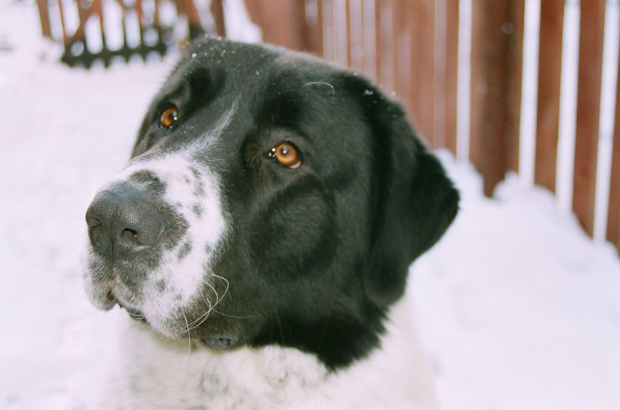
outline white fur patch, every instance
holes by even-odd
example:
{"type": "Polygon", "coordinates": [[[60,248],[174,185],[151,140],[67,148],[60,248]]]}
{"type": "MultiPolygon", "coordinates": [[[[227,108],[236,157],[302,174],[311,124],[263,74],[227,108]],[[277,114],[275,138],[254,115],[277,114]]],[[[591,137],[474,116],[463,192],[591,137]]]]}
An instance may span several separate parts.
{"type": "Polygon", "coordinates": [[[382,339],[382,348],[371,351],[369,357],[358,361],[344,371],[330,372],[312,355],[303,353],[295,349],[272,346],[256,349],[244,347],[234,351],[214,352],[204,348],[188,348],[187,344],[165,340],[141,325],[124,320],[121,336],[122,356],[103,384],[105,396],[97,408],[125,408],[140,409],[163,408],[262,409],[435,409],[439,408],[430,370],[417,338],[409,304],[404,298],[390,310],[386,333],[382,339]]]}

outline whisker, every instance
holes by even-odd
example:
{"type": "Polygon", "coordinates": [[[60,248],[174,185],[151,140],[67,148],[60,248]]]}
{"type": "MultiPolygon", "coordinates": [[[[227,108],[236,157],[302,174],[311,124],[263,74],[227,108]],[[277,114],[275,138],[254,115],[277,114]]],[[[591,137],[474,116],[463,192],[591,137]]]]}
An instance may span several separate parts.
{"type": "Polygon", "coordinates": [[[187,318],[182,307],[181,306],[181,310],[187,327],[188,343],[188,357],[191,352],[191,335],[189,326],[187,318]]]}
{"type": "Polygon", "coordinates": [[[254,317],[256,317],[252,315],[248,316],[239,316],[231,315],[220,312],[215,309],[212,309],[212,311],[222,316],[238,319],[249,319],[254,317]]]}

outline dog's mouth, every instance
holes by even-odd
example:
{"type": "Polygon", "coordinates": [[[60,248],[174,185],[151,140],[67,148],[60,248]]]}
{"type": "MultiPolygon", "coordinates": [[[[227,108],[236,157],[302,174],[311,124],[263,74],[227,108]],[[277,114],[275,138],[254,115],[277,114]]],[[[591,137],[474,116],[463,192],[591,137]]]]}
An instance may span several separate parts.
{"type": "MultiPolygon", "coordinates": [[[[196,329],[196,334],[191,336],[190,339],[199,340],[206,346],[214,350],[222,351],[231,349],[235,347],[239,344],[239,338],[232,333],[200,334],[202,329],[198,328],[196,329]]],[[[109,298],[122,309],[126,311],[129,317],[134,321],[150,325],[143,312],[138,309],[132,307],[110,294],[109,298]]],[[[185,333],[186,337],[189,333],[185,333]]]]}
{"type": "Polygon", "coordinates": [[[143,313],[140,310],[132,308],[122,304],[122,303],[117,301],[117,305],[118,304],[120,308],[124,309],[132,320],[143,323],[148,324],[148,322],[145,317],[143,313]]]}

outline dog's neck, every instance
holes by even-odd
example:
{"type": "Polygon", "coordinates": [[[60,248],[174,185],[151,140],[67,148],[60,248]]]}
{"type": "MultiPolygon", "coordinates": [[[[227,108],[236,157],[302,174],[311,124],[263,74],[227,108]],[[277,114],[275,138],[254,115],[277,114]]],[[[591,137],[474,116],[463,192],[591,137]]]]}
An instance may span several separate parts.
{"type": "Polygon", "coordinates": [[[168,341],[154,333],[145,326],[128,320],[121,336],[121,365],[107,381],[103,407],[110,408],[110,401],[119,398],[118,408],[168,408],[185,407],[235,409],[342,408],[401,408],[406,402],[406,408],[417,409],[438,408],[430,372],[416,335],[412,312],[406,297],[390,308],[385,333],[381,339],[381,346],[373,350],[366,358],[356,361],[345,369],[330,371],[314,356],[295,349],[272,346],[257,348],[241,348],[234,351],[218,353],[201,347],[194,347],[187,343],[168,341]]]}

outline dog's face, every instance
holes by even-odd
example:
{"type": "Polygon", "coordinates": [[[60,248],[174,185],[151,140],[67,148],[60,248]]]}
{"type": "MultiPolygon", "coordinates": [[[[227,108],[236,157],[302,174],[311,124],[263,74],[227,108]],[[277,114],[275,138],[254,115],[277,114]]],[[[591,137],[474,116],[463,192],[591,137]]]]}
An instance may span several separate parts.
{"type": "Polygon", "coordinates": [[[155,98],[143,122],[130,161],[124,171],[101,189],[86,213],[90,239],[88,268],[85,274],[87,292],[95,305],[106,310],[117,304],[167,336],[199,340],[214,349],[281,344],[315,354],[329,367],[339,367],[365,355],[378,343],[386,310],[403,293],[409,264],[437,241],[456,215],[458,196],[437,160],[423,147],[405,120],[403,111],[364,79],[311,58],[277,49],[205,38],[191,47],[155,98]]]}

